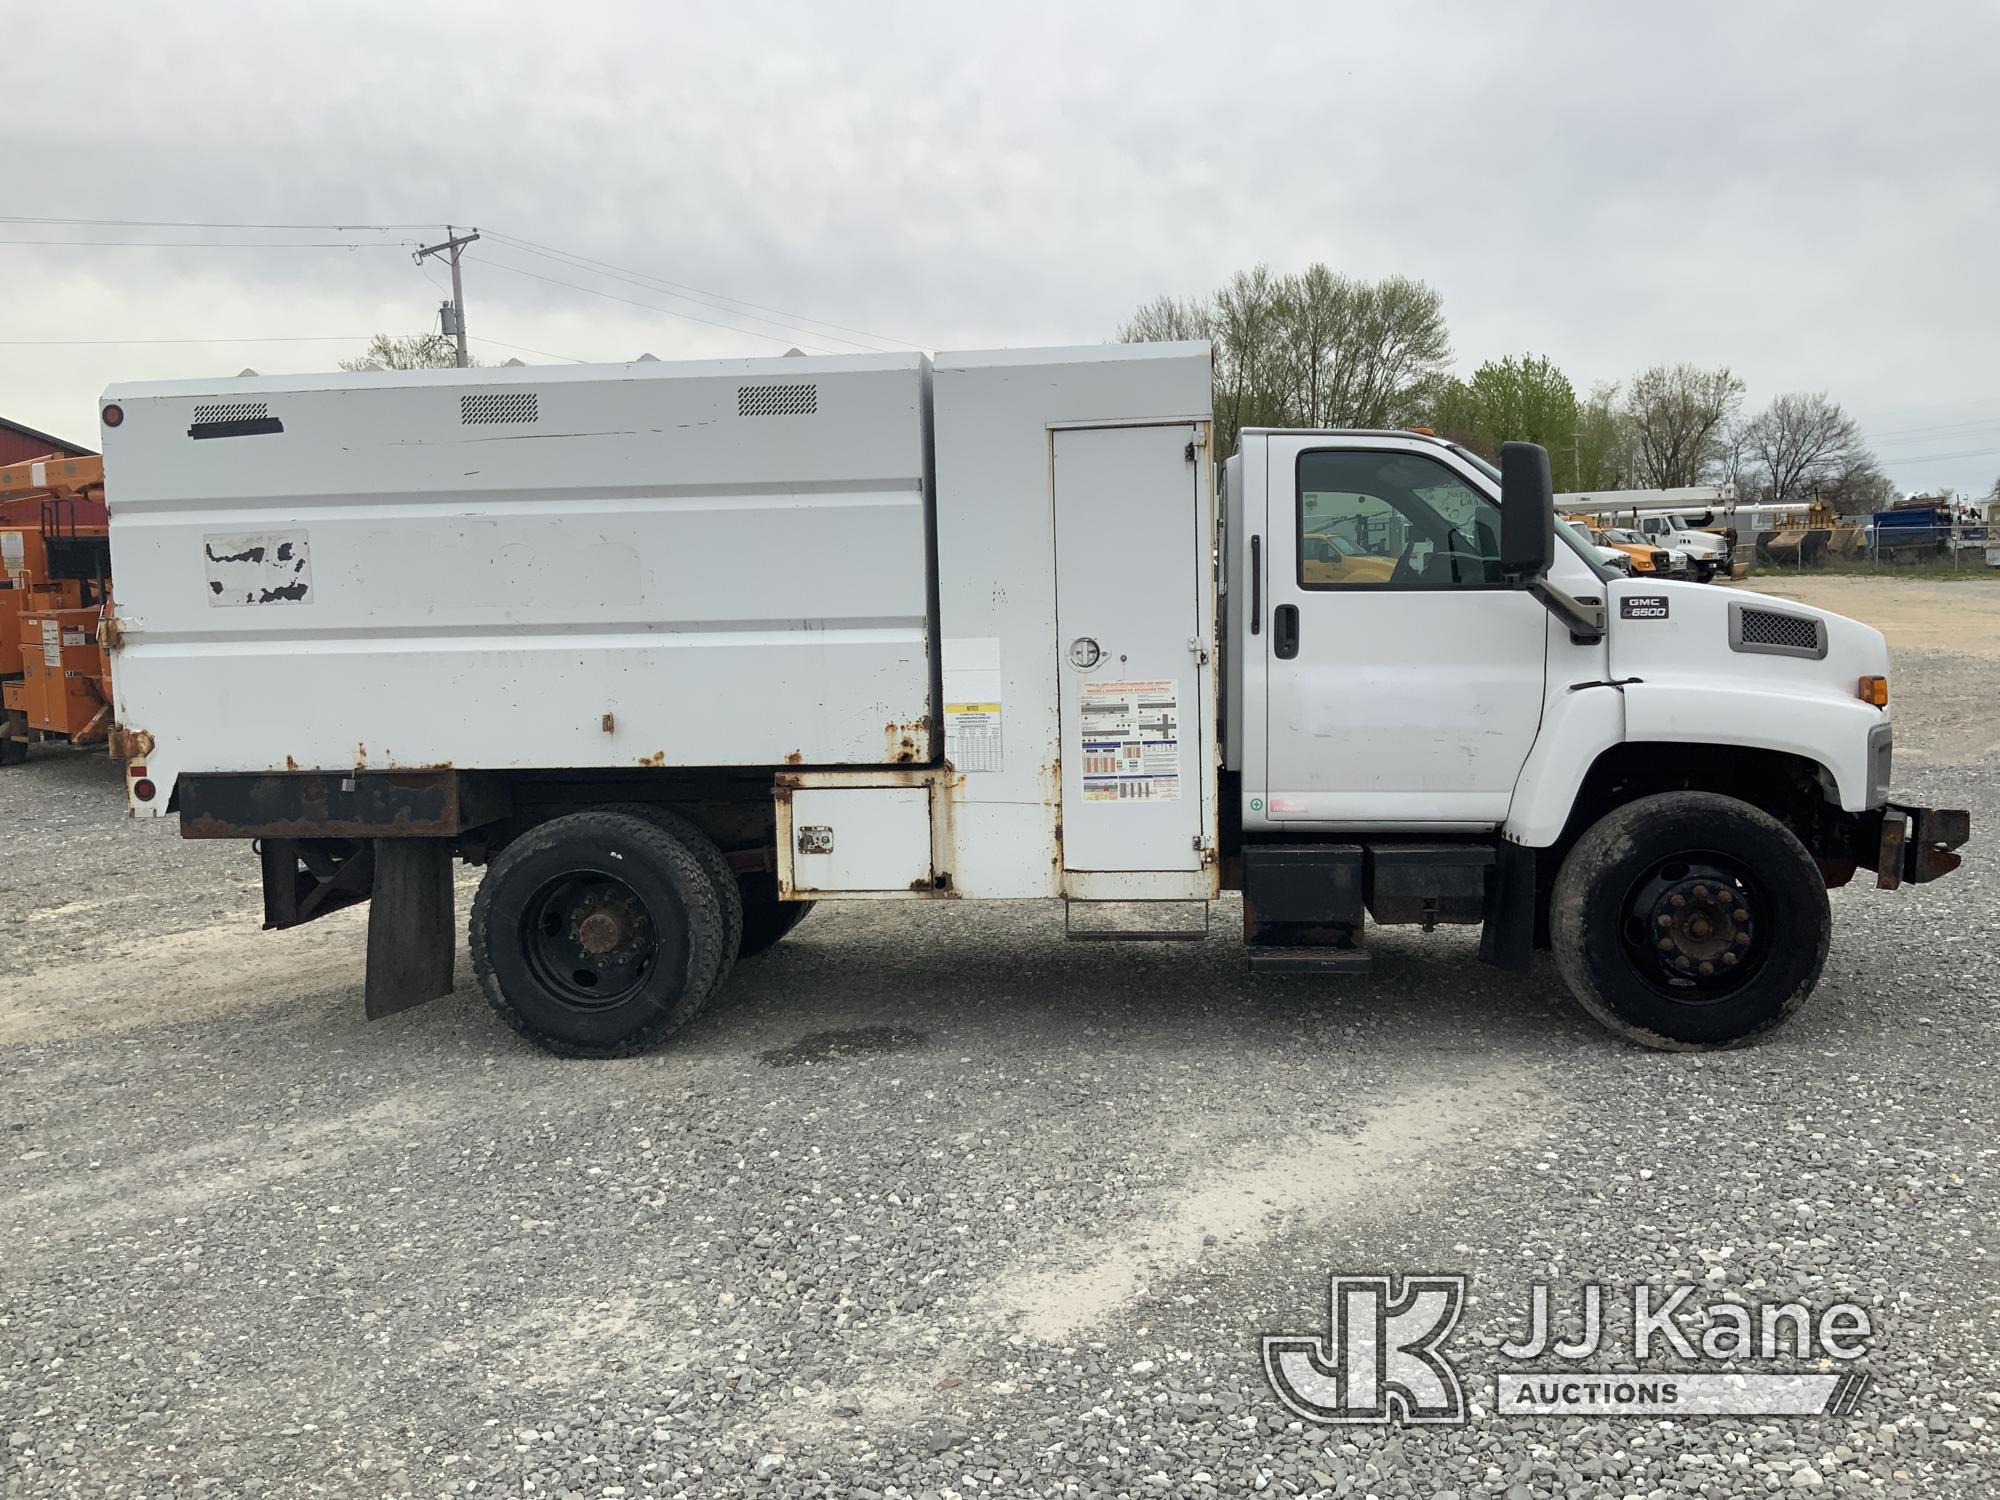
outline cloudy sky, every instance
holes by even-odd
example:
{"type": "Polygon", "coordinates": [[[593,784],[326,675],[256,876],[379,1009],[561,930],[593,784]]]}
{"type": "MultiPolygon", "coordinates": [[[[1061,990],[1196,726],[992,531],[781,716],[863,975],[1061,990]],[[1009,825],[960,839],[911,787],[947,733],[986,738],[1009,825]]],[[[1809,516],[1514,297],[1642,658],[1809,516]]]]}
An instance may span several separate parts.
{"type": "Polygon", "coordinates": [[[0,143],[7,192],[0,241],[0,415],[92,443],[95,393],[113,379],[326,369],[373,334],[434,327],[443,268],[412,264],[409,247],[447,220],[489,232],[466,256],[468,326],[482,360],[612,359],[909,346],[930,349],[1100,340],[1150,295],[1201,292],[1250,263],[1423,277],[1442,291],[1461,366],[1529,350],[1551,355],[1582,389],[1656,362],[1728,363],[1748,382],[1752,407],[1783,391],[1825,389],[1857,415],[1900,485],[1984,492],[2000,472],[2000,10],[1987,3],[1545,5],[801,4],[195,0],[116,7],[0,0],[0,54],[12,58],[0,143]]]}

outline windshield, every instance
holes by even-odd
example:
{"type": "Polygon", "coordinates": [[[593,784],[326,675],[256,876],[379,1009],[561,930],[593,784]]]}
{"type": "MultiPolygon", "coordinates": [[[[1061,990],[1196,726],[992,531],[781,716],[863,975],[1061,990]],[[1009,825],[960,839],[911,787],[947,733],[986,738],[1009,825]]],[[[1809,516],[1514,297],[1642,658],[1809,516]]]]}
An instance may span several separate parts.
{"type": "Polygon", "coordinates": [[[1599,549],[1580,525],[1558,516],[1555,520],[1556,529],[1568,542],[1575,553],[1601,581],[1607,581],[1611,575],[1599,556],[1599,549]]]}

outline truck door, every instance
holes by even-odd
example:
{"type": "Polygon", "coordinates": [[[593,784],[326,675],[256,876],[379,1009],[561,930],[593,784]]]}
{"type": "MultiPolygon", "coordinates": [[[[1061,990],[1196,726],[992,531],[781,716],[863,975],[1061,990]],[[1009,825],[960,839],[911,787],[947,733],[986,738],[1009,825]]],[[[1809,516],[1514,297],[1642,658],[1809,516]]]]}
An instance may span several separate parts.
{"type": "Polygon", "coordinates": [[[1269,437],[1263,533],[1265,560],[1259,633],[1246,645],[1266,655],[1265,775],[1261,809],[1254,788],[1246,785],[1248,823],[1496,824],[1506,817],[1515,780],[1538,732],[1543,701],[1547,626],[1544,609],[1526,592],[1506,586],[1498,566],[1499,510],[1458,457],[1430,442],[1386,438],[1368,447],[1303,434],[1269,437]]]}
{"type": "Polygon", "coordinates": [[[1063,847],[1065,870],[1097,872],[1182,872],[1201,868],[1202,716],[1211,711],[1200,692],[1198,593],[1206,564],[1193,425],[1182,424],[1055,430],[1053,440],[1063,847]]]}

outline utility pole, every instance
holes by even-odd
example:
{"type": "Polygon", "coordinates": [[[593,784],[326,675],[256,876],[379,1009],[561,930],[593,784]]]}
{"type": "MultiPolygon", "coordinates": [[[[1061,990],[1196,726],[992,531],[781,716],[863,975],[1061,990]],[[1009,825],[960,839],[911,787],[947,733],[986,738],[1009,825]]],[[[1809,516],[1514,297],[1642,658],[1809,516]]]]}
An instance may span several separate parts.
{"type": "Polygon", "coordinates": [[[448,254],[452,283],[452,300],[445,305],[445,334],[455,336],[457,367],[468,368],[469,360],[463,303],[460,258],[462,247],[481,238],[476,228],[463,235],[457,235],[454,226],[447,225],[447,239],[442,243],[417,249],[414,258],[419,265],[427,257],[438,254],[448,254]]]}

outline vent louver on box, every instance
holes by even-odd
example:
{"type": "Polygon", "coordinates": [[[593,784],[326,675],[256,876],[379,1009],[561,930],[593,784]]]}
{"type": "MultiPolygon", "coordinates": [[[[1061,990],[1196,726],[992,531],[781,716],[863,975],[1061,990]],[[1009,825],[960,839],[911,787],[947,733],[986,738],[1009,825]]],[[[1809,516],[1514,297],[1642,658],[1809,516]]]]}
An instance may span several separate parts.
{"type": "Polygon", "coordinates": [[[196,424],[259,420],[267,419],[269,415],[267,402],[240,402],[236,403],[201,403],[194,408],[192,420],[196,424]]]}
{"type": "Polygon", "coordinates": [[[814,414],[817,410],[817,387],[811,384],[787,384],[779,385],[741,387],[738,392],[738,414],[743,417],[781,415],[814,414]]]}
{"type": "Polygon", "coordinates": [[[1738,617],[1738,645],[1744,648],[1757,648],[1815,656],[1822,655],[1821,622],[1813,618],[1746,606],[1741,608],[1738,617]]]}
{"type": "Polygon", "coordinates": [[[465,395],[461,397],[461,423],[524,423],[538,420],[538,398],[535,392],[511,391],[465,395]]]}

